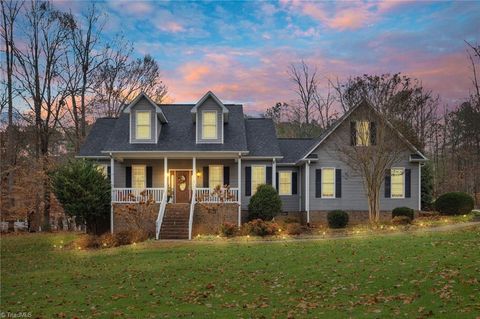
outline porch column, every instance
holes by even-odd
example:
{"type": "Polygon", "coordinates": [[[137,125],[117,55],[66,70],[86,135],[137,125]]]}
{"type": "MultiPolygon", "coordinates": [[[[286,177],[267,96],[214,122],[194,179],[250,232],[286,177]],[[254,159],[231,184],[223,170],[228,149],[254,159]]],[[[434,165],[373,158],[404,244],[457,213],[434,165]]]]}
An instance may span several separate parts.
{"type": "Polygon", "coordinates": [[[164,159],[164,191],[168,193],[168,159],[166,156],[164,159]]]}
{"type": "Polygon", "coordinates": [[[277,159],[273,158],[272,171],[272,184],[273,188],[277,189],[276,188],[276,160],[277,159]]]}
{"type": "Polygon", "coordinates": [[[418,176],[418,211],[421,211],[421,170],[422,166],[420,161],[419,163],[418,176]]]}
{"type": "Polygon", "coordinates": [[[196,188],[197,184],[196,169],[196,157],[193,157],[192,164],[193,177],[192,178],[192,203],[195,203],[196,201],[196,188]]]}
{"type": "Polygon", "coordinates": [[[110,166],[111,192],[111,214],[110,218],[111,228],[111,233],[113,234],[114,219],[113,216],[113,202],[114,184],[114,159],[112,155],[110,153],[111,161],[110,166]]]}
{"type": "Polygon", "coordinates": [[[310,195],[309,192],[310,186],[309,188],[310,180],[310,172],[309,174],[310,168],[310,161],[307,161],[305,167],[305,207],[307,215],[307,224],[311,223],[310,222],[310,203],[309,199],[310,195]]]}
{"type": "Polygon", "coordinates": [[[238,228],[242,227],[241,226],[241,189],[242,185],[241,174],[241,156],[238,157],[237,166],[237,171],[238,195],[238,228]]]}

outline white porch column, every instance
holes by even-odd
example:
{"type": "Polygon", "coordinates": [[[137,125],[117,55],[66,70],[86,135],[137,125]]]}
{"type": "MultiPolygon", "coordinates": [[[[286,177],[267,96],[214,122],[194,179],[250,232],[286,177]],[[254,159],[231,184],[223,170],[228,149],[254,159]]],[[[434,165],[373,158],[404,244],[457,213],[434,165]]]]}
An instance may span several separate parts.
{"type": "Polygon", "coordinates": [[[419,162],[418,177],[418,198],[419,196],[418,203],[418,210],[421,211],[421,166],[422,168],[421,162],[419,162]]]}
{"type": "Polygon", "coordinates": [[[272,184],[273,188],[277,189],[276,188],[276,160],[274,157],[272,167],[272,184]]]}
{"type": "Polygon", "coordinates": [[[310,161],[306,161],[305,172],[305,207],[307,215],[307,224],[311,223],[310,222],[310,203],[309,199],[310,195],[309,193],[310,185],[310,172],[309,174],[310,168],[310,161]]]}
{"type": "Polygon", "coordinates": [[[114,159],[112,155],[110,154],[111,159],[110,168],[111,189],[111,214],[110,218],[111,228],[111,233],[113,234],[114,221],[113,214],[113,202],[114,184],[114,159]]]}
{"type": "Polygon", "coordinates": [[[193,173],[192,182],[192,203],[195,203],[196,201],[196,188],[197,184],[196,171],[196,157],[193,157],[192,162],[192,169],[193,173]]]}
{"type": "Polygon", "coordinates": [[[168,192],[168,159],[166,156],[164,159],[164,191],[167,192],[168,192]]]}
{"type": "Polygon", "coordinates": [[[242,185],[241,174],[241,156],[238,157],[237,166],[237,171],[238,195],[238,226],[240,229],[241,225],[241,189],[242,185]]]}

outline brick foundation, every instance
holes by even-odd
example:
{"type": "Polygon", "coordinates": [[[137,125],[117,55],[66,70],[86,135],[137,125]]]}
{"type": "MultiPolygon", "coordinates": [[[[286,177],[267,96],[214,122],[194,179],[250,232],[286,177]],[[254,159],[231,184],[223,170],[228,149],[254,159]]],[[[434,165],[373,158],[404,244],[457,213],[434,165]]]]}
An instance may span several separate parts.
{"type": "Polygon", "coordinates": [[[237,224],[238,222],[238,204],[232,204],[224,204],[220,205],[210,204],[196,204],[194,214],[193,223],[192,236],[196,236],[198,234],[218,234],[220,230],[221,225],[226,222],[237,224]]]}
{"type": "Polygon", "coordinates": [[[151,235],[155,234],[156,227],[155,223],[158,216],[159,208],[160,204],[151,204],[148,208],[138,211],[132,215],[128,216],[129,212],[129,207],[136,207],[141,208],[140,204],[113,204],[113,218],[114,216],[113,226],[114,232],[117,232],[127,230],[141,230],[145,231],[151,235]]]}

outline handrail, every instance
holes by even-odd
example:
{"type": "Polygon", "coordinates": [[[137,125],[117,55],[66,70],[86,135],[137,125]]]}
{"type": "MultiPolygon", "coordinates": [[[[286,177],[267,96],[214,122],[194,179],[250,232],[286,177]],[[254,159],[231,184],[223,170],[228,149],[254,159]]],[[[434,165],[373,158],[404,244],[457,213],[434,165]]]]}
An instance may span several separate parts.
{"type": "Polygon", "coordinates": [[[140,201],[146,198],[151,198],[155,200],[156,203],[161,202],[162,197],[164,196],[165,190],[164,188],[112,188],[112,202],[117,203],[135,203],[140,201]]]}
{"type": "Polygon", "coordinates": [[[193,239],[192,238],[192,233],[193,221],[193,217],[196,200],[196,196],[192,196],[191,204],[190,205],[189,222],[189,240],[193,239]]]}
{"type": "Polygon", "coordinates": [[[196,188],[196,196],[199,201],[206,203],[221,203],[219,202],[228,203],[238,203],[238,188],[223,188],[220,190],[222,195],[218,196],[212,189],[208,188],[196,188]]]}
{"type": "Polygon", "coordinates": [[[167,202],[167,191],[165,191],[162,197],[162,199],[160,205],[158,216],[156,222],[156,239],[158,240],[159,238],[161,227],[163,220],[164,215],[167,202]]]}

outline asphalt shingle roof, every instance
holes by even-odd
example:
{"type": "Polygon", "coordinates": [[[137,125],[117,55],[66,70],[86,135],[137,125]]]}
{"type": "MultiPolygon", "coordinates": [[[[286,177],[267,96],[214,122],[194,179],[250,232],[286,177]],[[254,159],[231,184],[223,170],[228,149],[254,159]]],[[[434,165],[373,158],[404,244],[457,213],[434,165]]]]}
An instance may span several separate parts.
{"type": "Polygon", "coordinates": [[[309,138],[279,138],[278,141],[280,148],[281,152],[284,157],[279,163],[295,163],[301,159],[307,152],[310,148],[314,146],[318,141],[317,139],[309,138]]]}
{"type": "Polygon", "coordinates": [[[117,119],[115,118],[100,118],[96,120],[96,121],[91,130],[84,143],[80,149],[78,156],[92,157],[101,156],[105,156],[107,155],[100,152],[104,149],[105,144],[109,137],[116,123],[117,119]]]}
{"type": "Polygon", "coordinates": [[[247,142],[249,152],[248,156],[283,156],[279,146],[274,124],[271,119],[263,118],[252,118],[245,120],[245,126],[246,130],[247,142]]]}

